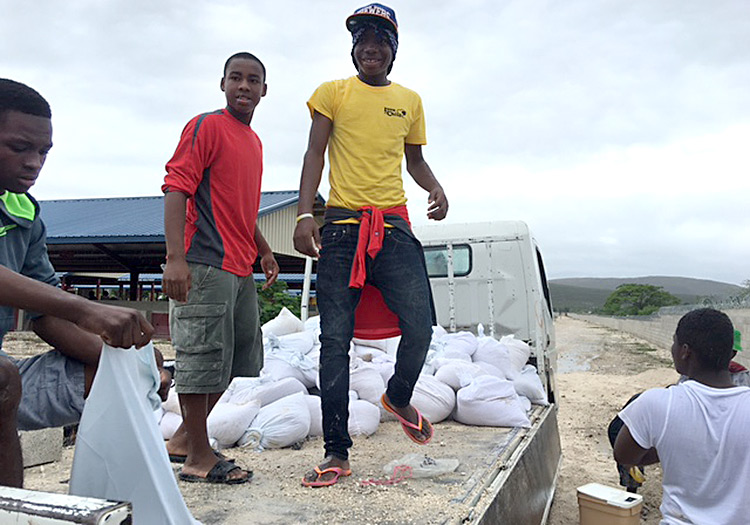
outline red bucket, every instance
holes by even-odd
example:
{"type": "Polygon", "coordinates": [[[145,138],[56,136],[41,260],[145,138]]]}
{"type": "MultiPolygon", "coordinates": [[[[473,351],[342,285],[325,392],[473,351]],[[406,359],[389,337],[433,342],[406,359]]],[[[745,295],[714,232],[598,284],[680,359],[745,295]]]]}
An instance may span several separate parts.
{"type": "Polygon", "coordinates": [[[357,309],[355,311],[355,322],[354,337],[367,340],[384,339],[401,335],[398,318],[386,305],[381,293],[376,287],[366,284],[363,289],[357,309]]]}

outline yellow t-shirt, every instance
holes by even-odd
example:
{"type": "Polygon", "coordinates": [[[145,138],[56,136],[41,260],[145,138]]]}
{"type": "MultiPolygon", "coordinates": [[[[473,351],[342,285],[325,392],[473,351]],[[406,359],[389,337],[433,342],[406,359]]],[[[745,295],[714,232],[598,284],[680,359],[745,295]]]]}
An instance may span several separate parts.
{"type": "Polygon", "coordinates": [[[405,144],[426,145],[424,114],[421,99],[417,93],[393,82],[387,86],[371,86],[353,76],[346,79],[327,82],[318,87],[307,104],[312,115],[316,111],[332,120],[333,124],[328,146],[330,192],[327,206],[341,207],[355,210],[367,204],[383,209],[406,204],[406,199],[401,172],[405,144]]]}

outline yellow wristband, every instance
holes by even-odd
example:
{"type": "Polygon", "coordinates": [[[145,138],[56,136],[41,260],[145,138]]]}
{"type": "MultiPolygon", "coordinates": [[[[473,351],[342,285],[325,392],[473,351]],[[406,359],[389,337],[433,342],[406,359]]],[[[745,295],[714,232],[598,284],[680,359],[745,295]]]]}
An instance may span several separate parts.
{"type": "Polygon", "coordinates": [[[299,214],[296,218],[296,223],[298,223],[302,220],[308,218],[314,218],[314,215],[311,213],[301,213],[303,214],[299,214]]]}

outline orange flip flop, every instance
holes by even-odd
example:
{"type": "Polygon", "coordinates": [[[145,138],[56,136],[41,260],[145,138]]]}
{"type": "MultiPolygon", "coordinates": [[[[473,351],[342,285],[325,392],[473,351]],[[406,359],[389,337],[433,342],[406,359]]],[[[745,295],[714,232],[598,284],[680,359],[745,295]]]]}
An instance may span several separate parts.
{"type": "Polygon", "coordinates": [[[314,488],[335,485],[341,476],[346,477],[351,475],[351,469],[345,470],[339,467],[331,467],[321,470],[317,465],[314,469],[317,475],[316,481],[309,481],[303,478],[302,481],[302,485],[306,487],[310,487],[314,488]],[[321,477],[327,473],[335,473],[334,477],[328,480],[321,480],[321,477]]]}
{"type": "Polygon", "coordinates": [[[433,436],[434,432],[433,427],[427,418],[422,416],[421,412],[415,407],[414,408],[418,417],[418,423],[415,424],[407,420],[398,414],[396,411],[386,400],[385,393],[381,397],[381,402],[384,408],[398,419],[401,424],[404,431],[409,438],[416,443],[422,445],[429,443],[433,436]],[[418,440],[409,430],[410,429],[416,430],[422,434],[423,424],[426,424],[429,431],[428,437],[423,441],[418,440]]]}

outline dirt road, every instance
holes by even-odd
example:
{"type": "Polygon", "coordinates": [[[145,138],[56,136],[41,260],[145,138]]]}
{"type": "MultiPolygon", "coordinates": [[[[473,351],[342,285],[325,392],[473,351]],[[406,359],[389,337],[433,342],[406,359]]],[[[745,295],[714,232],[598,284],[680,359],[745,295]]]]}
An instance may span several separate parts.
{"type": "MultiPolygon", "coordinates": [[[[619,488],[619,481],[607,435],[607,426],[622,406],[633,394],[652,387],[665,386],[678,380],[668,349],[658,349],[643,341],[622,333],[567,317],[561,317],[556,322],[557,347],[559,352],[557,385],[560,394],[559,421],[563,455],[563,461],[555,499],[550,513],[549,525],[575,525],[579,523],[576,488],[590,482],[596,482],[619,488]]],[[[656,466],[646,468],[646,482],[639,492],[644,498],[643,525],[658,524],[661,517],[658,509],[661,501],[661,470],[656,466]]]]}

